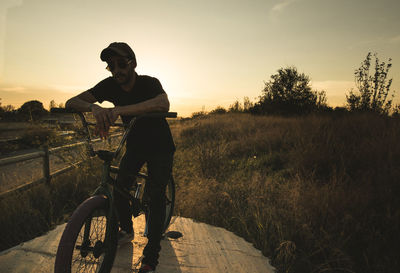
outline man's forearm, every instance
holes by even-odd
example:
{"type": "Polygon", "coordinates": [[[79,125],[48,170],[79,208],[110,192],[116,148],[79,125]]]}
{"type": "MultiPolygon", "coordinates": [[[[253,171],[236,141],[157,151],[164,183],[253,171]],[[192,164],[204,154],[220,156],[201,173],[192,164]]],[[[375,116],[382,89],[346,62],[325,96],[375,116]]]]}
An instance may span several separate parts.
{"type": "Polygon", "coordinates": [[[138,115],[151,112],[168,112],[169,110],[169,102],[166,94],[162,94],[152,99],[139,103],[131,105],[123,106],[117,106],[116,109],[116,113],[123,116],[126,115],[138,115]]]}
{"type": "Polygon", "coordinates": [[[67,101],[65,107],[74,109],[78,111],[85,112],[90,112],[92,111],[92,107],[94,104],[81,99],[78,97],[73,97],[67,101]]]}

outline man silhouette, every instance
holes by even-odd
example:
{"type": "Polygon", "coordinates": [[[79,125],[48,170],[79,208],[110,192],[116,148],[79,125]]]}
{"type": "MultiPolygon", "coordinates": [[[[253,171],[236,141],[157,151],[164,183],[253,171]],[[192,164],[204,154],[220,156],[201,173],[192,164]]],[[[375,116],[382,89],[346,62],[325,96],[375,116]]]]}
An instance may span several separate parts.
{"type": "MultiPolygon", "coordinates": [[[[113,75],[101,81],[92,88],[66,101],[66,107],[75,109],[79,111],[91,111],[96,119],[96,129],[102,138],[108,137],[109,128],[120,115],[124,123],[128,123],[133,116],[151,112],[169,112],[169,100],[158,79],[152,77],[136,74],[135,69],[137,65],[134,52],[126,43],[114,42],[102,51],[100,55],[101,60],[107,62],[107,68],[113,75]],[[114,103],[114,108],[105,108],[93,103],[107,101],[114,103]]],[[[121,160],[119,172],[117,178],[117,185],[124,188],[132,187],[132,174],[136,174],[146,162],[149,177],[149,181],[146,187],[152,200],[150,209],[149,220],[148,241],[143,253],[142,265],[139,272],[154,272],[158,262],[166,205],[165,194],[166,186],[171,175],[175,147],[168,123],[164,118],[141,118],[136,124],[128,138],[126,152],[121,160]]],[[[133,239],[133,233],[132,216],[129,201],[116,192],[114,196],[120,224],[119,237],[119,244],[133,239]]]]}

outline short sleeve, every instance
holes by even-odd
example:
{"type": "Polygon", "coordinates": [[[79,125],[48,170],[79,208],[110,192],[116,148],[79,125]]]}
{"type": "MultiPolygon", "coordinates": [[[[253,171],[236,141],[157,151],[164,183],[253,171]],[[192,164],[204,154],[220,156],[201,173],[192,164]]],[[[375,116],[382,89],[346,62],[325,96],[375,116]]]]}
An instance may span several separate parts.
{"type": "Polygon", "coordinates": [[[163,88],[160,82],[157,78],[150,78],[152,79],[151,84],[151,88],[149,88],[151,93],[151,97],[153,98],[161,94],[162,94],[166,93],[163,88]]]}
{"type": "Polygon", "coordinates": [[[113,102],[112,92],[109,91],[113,88],[112,85],[112,81],[113,81],[111,77],[110,77],[101,81],[92,88],[91,88],[88,90],[87,91],[91,93],[97,100],[100,104],[101,103],[104,101],[108,101],[113,102]]]}

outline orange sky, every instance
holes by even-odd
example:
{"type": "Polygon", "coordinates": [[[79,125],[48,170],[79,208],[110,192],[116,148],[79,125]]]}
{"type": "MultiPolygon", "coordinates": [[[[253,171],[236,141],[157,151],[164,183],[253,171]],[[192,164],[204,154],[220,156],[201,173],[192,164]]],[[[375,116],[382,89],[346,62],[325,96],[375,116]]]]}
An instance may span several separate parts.
{"type": "Polygon", "coordinates": [[[148,1],[122,0],[109,1],[101,0],[2,0],[0,8],[0,97],[3,105],[12,104],[18,107],[27,100],[36,99],[42,101],[46,108],[52,99],[59,103],[91,87],[109,75],[99,57],[100,51],[112,41],[124,41],[130,44],[136,53],[138,61],[137,73],[150,75],[159,78],[171,101],[171,111],[177,111],[182,117],[203,109],[209,111],[219,105],[227,107],[237,99],[241,100],[246,96],[255,101],[260,94],[265,82],[281,67],[295,66],[311,78],[314,89],[326,90],[329,104],[333,106],[345,104],[345,95],[354,85],[354,72],[369,51],[377,52],[382,62],[392,57],[393,67],[389,75],[393,80],[392,90],[400,90],[400,18],[397,13],[400,8],[400,2],[395,0],[374,1],[370,0],[269,0],[223,0],[219,1],[161,0],[148,1]]]}

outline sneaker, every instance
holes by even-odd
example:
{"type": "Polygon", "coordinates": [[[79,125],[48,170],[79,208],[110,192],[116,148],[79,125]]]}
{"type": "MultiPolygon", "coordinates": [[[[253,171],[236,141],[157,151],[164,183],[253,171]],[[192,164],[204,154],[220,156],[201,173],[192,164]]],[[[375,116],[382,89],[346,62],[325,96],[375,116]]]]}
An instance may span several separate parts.
{"type": "Polygon", "coordinates": [[[119,230],[118,233],[118,245],[120,245],[128,243],[133,241],[134,237],[134,232],[129,233],[123,230],[119,230]]]}
{"type": "Polygon", "coordinates": [[[142,264],[141,268],[139,269],[138,273],[154,273],[155,271],[155,269],[149,265],[145,264],[142,264]]]}

